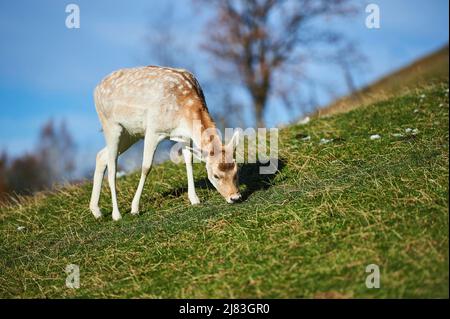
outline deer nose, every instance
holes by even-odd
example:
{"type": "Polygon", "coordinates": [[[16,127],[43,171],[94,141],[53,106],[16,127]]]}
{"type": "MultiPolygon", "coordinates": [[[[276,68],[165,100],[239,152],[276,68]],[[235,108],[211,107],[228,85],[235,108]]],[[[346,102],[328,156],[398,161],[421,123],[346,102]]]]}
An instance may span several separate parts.
{"type": "Polygon", "coordinates": [[[238,201],[240,198],[241,200],[241,195],[239,192],[231,195],[230,194],[229,201],[227,202],[231,203],[234,203],[238,201]]]}

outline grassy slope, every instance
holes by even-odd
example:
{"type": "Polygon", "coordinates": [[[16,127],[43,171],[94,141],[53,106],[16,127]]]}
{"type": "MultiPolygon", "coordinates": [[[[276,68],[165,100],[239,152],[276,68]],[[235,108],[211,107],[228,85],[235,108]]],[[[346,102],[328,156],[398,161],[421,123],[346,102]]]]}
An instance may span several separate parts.
{"type": "Polygon", "coordinates": [[[421,86],[442,81],[449,78],[449,48],[448,45],[430,54],[395,72],[386,76],[351,95],[338,99],[329,105],[316,111],[313,115],[317,117],[345,112],[363,105],[368,105],[388,98],[397,96],[401,93],[405,93],[409,90],[413,90],[421,86]]]}
{"type": "MultiPolygon", "coordinates": [[[[139,216],[124,215],[124,219],[116,223],[109,217],[96,221],[87,209],[91,185],[67,187],[53,194],[36,196],[20,204],[0,209],[0,297],[341,297],[448,297],[448,171],[449,138],[448,115],[448,81],[423,90],[325,119],[314,120],[305,126],[293,126],[280,132],[280,171],[274,176],[261,178],[253,165],[245,165],[241,171],[246,200],[240,204],[228,205],[206,184],[203,166],[196,164],[195,173],[202,205],[191,207],[187,199],[184,166],[169,163],[156,167],[150,174],[142,200],[143,214],[139,216]],[[70,263],[79,264],[81,273],[81,289],[73,290],[65,288],[65,266],[70,263]],[[372,263],[379,264],[381,271],[381,289],[365,288],[365,266],[372,263]],[[420,129],[417,136],[394,137],[390,133],[403,133],[407,127],[420,129]],[[334,138],[333,143],[318,144],[321,137],[334,138]],[[302,134],[311,135],[311,142],[301,141],[302,134]],[[383,137],[379,140],[370,140],[369,136],[376,133],[383,137]],[[24,230],[18,231],[17,226],[25,226],[24,230]]],[[[138,180],[137,174],[119,180],[119,203],[123,213],[128,211],[138,180]]],[[[104,211],[111,210],[108,192],[105,187],[101,203],[104,211]]]]}

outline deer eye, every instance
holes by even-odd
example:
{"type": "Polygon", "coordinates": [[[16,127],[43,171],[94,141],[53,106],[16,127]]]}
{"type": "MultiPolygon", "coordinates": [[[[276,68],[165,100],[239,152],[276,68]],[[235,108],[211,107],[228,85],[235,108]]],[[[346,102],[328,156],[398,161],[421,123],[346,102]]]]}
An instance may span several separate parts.
{"type": "Polygon", "coordinates": [[[215,174],[212,176],[216,179],[219,179],[219,176],[215,174]]]}

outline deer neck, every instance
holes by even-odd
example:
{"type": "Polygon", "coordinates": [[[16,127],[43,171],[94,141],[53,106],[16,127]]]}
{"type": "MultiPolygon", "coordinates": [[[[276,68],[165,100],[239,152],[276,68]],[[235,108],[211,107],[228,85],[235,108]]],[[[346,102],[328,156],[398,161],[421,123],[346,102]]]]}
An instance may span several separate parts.
{"type": "Polygon", "coordinates": [[[206,107],[199,110],[194,118],[193,125],[192,139],[196,146],[201,149],[205,153],[209,153],[213,149],[221,146],[220,138],[217,132],[217,128],[208,111],[206,107]]]}

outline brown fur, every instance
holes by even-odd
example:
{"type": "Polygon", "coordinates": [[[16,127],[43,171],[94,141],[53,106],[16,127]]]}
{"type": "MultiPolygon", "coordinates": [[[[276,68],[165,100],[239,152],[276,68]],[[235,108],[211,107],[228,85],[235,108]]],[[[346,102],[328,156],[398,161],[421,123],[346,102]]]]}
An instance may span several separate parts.
{"type": "Polygon", "coordinates": [[[229,171],[234,169],[235,163],[219,163],[218,168],[220,169],[218,170],[225,171],[223,172],[229,171]]]}

